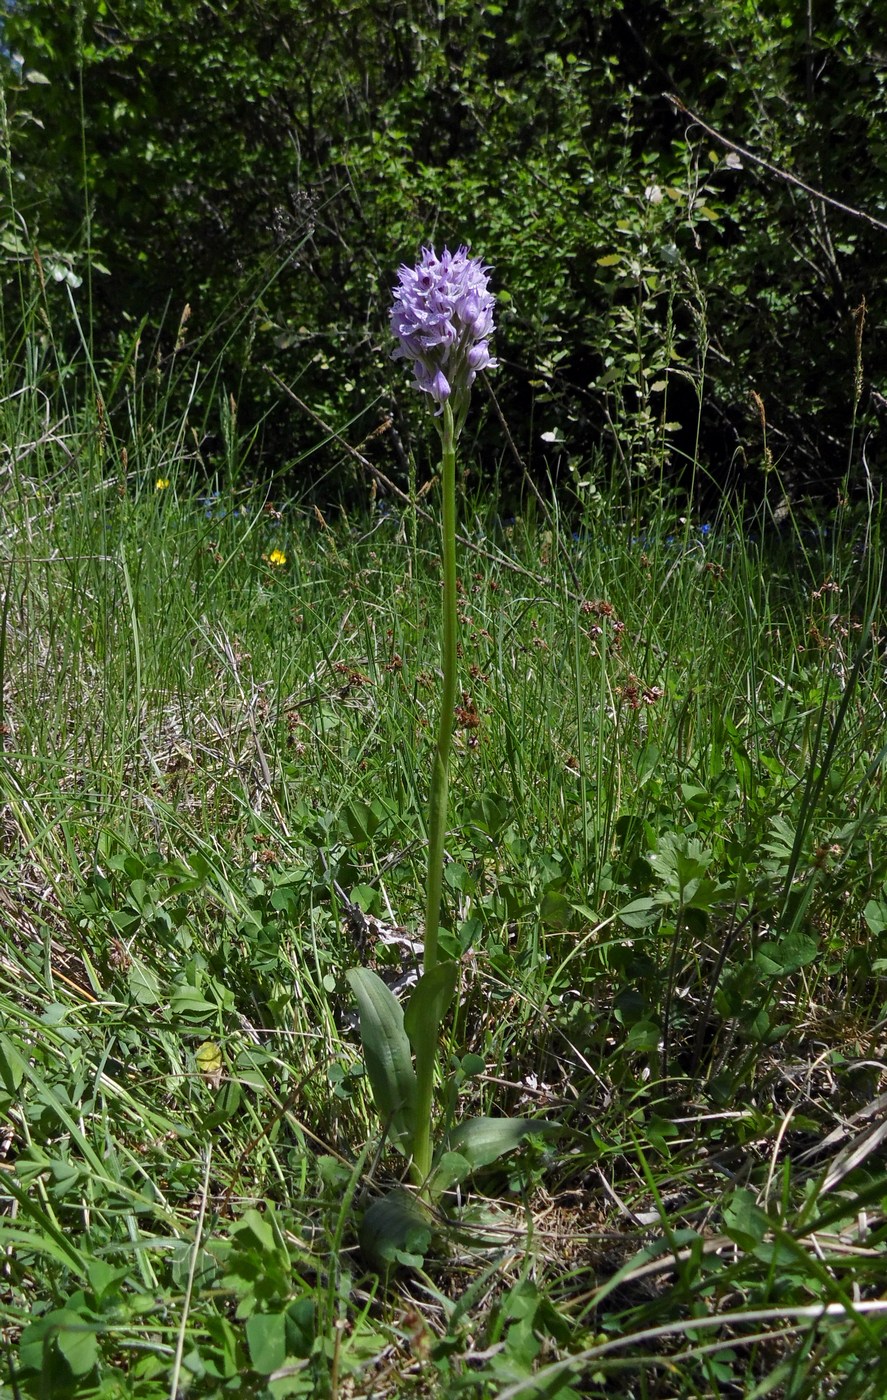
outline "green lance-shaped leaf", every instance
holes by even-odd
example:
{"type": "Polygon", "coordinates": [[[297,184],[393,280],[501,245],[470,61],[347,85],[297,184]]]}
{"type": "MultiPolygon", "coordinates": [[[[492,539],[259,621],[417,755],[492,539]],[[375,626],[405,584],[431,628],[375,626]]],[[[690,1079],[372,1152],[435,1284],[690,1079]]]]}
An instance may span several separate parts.
{"type": "Polygon", "coordinates": [[[447,1152],[459,1155],[469,1163],[472,1170],[477,1170],[496,1161],[502,1156],[520,1145],[524,1139],[533,1135],[554,1132],[558,1125],[545,1121],[505,1117],[497,1118],[482,1116],[459,1123],[448,1135],[445,1146],[447,1152]]]}
{"type": "Polygon", "coordinates": [[[436,1052],[439,1027],[453,998],[458,977],[458,966],[455,961],[450,960],[438,963],[421,977],[412,993],[404,1015],[404,1027],[417,1058],[424,1052],[432,1055],[436,1052]]]}
{"type": "Polygon", "coordinates": [[[408,1153],[411,1147],[415,1113],[416,1079],[401,1006],[385,983],[369,969],[359,968],[348,971],[347,977],[358,1003],[360,1022],[360,1031],[367,1071],[377,1109],[396,1146],[408,1153]]]}

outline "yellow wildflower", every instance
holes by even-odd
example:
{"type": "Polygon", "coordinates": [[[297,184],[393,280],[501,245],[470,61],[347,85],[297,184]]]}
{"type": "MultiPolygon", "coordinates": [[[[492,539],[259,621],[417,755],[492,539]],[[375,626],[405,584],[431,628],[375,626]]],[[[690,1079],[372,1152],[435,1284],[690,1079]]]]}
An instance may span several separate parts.
{"type": "Polygon", "coordinates": [[[280,549],[275,547],[268,556],[268,563],[273,567],[283,567],[286,563],[286,554],[280,549]]]}
{"type": "Polygon", "coordinates": [[[168,489],[171,483],[170,479],[163,477],[158,477],[155,484],[155,491],[162,491],[168,489]]]}

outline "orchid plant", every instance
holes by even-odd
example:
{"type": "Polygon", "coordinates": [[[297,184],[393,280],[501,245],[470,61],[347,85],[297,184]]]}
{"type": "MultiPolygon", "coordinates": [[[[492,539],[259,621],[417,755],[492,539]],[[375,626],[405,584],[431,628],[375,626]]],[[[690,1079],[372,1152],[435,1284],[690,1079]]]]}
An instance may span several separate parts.
{"type": "MultiPolygon", "coordinates": [[[[478,1168],[492,1162],[544,1125],[526,1120],[482,1117],[449,1126],[434,1152],[432,1142],[435,1076],[441,1025],[457,988],[458,963],[439,957],[438,939],[442,893],[450,752],[457,686],[456,446],[468,413],[472,386],[479,371],[496,367],[488,345],[494,330],[494,298],[489,288],[489,269],[462,245],[453,253],[423,247],[418,265],[401,267],[390,313],[391,328],[397,343],[393,356],[411,362],[417,389],[428,395],[441,441],[443,607],[441,704],[430,791],[423,972],[404,1010],[384,981],[368,968],[353,969],[348,975],[359,1006],[360,1029],[368,1076],[377,1108],[391,1142],[409,1158],[411,1175],[420,1201],[430,1202],[478,1168]]],[[[363,1235],[371,1253],[385,1257],[384,1246],[402,1243],[416,1218],[416,1197],[396,1193],[368,1210],[363,1235]]]]}

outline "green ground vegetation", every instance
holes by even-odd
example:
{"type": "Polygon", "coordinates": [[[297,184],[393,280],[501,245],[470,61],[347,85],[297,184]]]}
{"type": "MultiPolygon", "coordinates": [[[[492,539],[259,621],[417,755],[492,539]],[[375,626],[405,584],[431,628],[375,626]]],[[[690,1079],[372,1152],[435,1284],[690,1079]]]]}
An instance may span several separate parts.
{"type": "Polygon", "coordinates": [[[797,6],[597,3],[228,5],[22,2],[4,8],[0,261],[0,1394],[4,1400],[155,1400],[175,1396],[352,1397],[884,1400],[885,1357],[887,848],[883,511],[879,474],[884,264],[884,59],[873,7],[846,0],[797,22],[797,6]],[[387,356],[385,315],[396,265],[429,240],[468,241],[496,270],[498,375],[479,384],[459,453],[459,663],[439,951],[458,977],[444,1032],[435,1128],[511,1114],[529,1130],[500,1161],[478,1149],[380,1265],[387,1194],[410,1174],[373,1108],[349,970],[369,968],[402,998],[421,963],[429,786],[440,693],[440,507],[425,407],[387,356]],[[708,131],[661,96],[666,89],[710,124],[708,131]]]}
{"type": "Polygon", "coordinates": [[[35,270],[31,321],[6,347],[0,487],[0,1268],[5,1397],[323,1396],[882,1397],[885,1387],[883,1091],[887,953],[883,565],[879,501],[820,519],[725,504],[707,521],[661,494],[588,493],[571,509],[529,493],[523,515],[505,521],[466,488],[460,501],[460,661],[441,952],[458,963],[459,991],[445,1030],[453,1093],[442,1114],[517,1114],[558,1124],[439,1202],[441,1237],[419,1229],[401,1266],[379,1274],[357,1244],[361,1214],[405,1169],[381,1136],[369,1097],[346,970],[370,965],[396,989],[414,968],[421,937],[427,795],[439,683],[440,566],[434,483],[387,495],[343,446],[340,467],[363,480],[361,507],[329,515],[247,483],[250,445],[228,417],[227,471],[215,484],[195,479],[189,421],[160,371],[129,363],[115,387],[88,358],[58,358],[35,270]],[[122,381],[128,410],[121,429],[104,408],[122,381]]]}

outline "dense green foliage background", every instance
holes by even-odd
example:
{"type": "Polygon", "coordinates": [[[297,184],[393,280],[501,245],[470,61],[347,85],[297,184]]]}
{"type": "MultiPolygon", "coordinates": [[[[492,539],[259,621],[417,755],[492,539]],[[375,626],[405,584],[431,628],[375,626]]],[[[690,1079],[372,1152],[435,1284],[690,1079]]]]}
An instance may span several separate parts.
{"type": "MultiPolygon", "coordinates": [[[[387,304],[398,262],[413,259],[421,241],[466,241],[494,267],[500,310],[495,388],[518,451],[536,474],[592,483],[614,468],[630,482],[667,466],[672,479],[695,460],[713,480],[759,489],[769,459],[789,481],[833,495],[850,464],[852,486],[884,459],[872,389],[884,390],[887,231],[825,204],[716,142],[662,96],[673,91],[711,127],[826,193],[887,223],[887,63],[881,7],[859,0],[700,4],[695,0],[506,0],[501,5],[470,0],[211,0],[22,0],[5,10],[7,153],[2,242],[7,314],[55,277],[60,322],[71,294],[99,362],[135,368],[120,378],[111,411],[121,411],[136,379],[189,362],[200,429],[181,449],[207,458],[233,424],[222,404],[236,404],[238,442],[252,442],[251,475],[283,471],[317,485],[334,459],[314,450],[323,432],[285,400],[263,367],[270,364],[323,418],[358,442],[392,414],[398,432],[377,435],[368,451],[400,478],[421,405],[387,355],[387,304]]],[[[491,412],[475,420],[479,472],[516,480],[515,454],[503,455],[501,426],[491,412]]]]}

